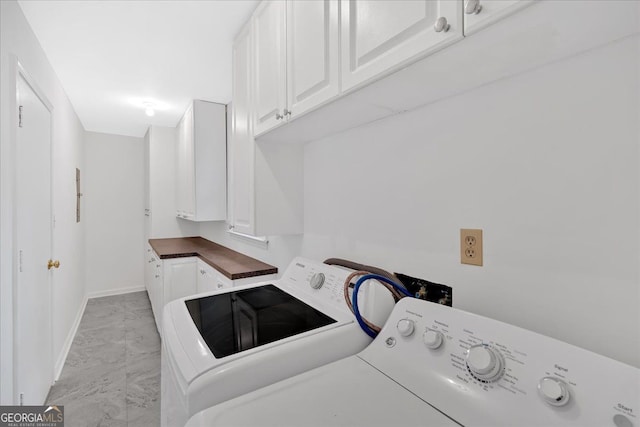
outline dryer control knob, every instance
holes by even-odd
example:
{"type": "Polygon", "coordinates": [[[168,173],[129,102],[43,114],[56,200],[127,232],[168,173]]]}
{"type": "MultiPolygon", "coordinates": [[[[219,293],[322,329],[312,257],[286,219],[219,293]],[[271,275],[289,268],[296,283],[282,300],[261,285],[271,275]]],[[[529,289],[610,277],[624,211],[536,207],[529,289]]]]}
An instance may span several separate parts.
{"type": "Polygon", "coordinates": [[[415,326],[414,322],[409,319],[405,318],[400,320],[399,320],[397,324],[397,329],[401,336],[406,337],[410,336],[414,333],[415,326]]]}
{"type": "Polygon", "coordinates": [[[485,344],[471,346],[467,352],[466,361],[467,367],[470,373],[477,379],[483,382],[491,382],[496,381],[502,376],[504,369],[504,359],[498,350],[485,344]]]}
{"type": "Polygon", "coordinates": [[[322,287],[324,283],[325,279],[325,275],[322,273],[316,273],[311,277],[310,282],[310,286],[314,289],[318,289],[322,287]]]}
{"type": "Polygon", "coordinates": [[[426,346],[431,349],[437,349],[442,345],[443,341],[443,334],[435,330],[429,329],[424,332],[423,336],[423,340],[426,346]]]}
{"type": "Polygon", "coordinates": [[[563,381],[554,377],[544,377],[539,382],[537,387],[539,394],[546,403],[555,406],[562,406],[569,402],[570,394],[567,384],[563,381]]]}

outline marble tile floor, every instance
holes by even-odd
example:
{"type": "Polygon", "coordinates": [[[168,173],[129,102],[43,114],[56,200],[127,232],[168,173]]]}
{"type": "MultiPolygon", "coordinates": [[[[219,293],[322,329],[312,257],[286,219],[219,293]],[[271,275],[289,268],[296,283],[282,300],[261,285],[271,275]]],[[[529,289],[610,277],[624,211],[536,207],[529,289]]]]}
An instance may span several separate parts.
{"type": "Polygon", "coordinates": [[[160,342],[147,293],[143,291],[119,295],[90,299],[85,310],[59,380],[51,387],[46,404],[64,405],[66,427],[160,427],[160,342]]]}

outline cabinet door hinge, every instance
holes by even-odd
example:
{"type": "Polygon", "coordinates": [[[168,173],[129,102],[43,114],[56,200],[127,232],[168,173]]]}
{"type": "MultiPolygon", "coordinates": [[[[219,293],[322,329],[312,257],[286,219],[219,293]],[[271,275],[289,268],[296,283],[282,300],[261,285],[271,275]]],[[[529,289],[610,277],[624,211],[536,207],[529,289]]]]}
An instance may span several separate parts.
{"type": "Polygon", "coordinates": [[[19,127],[23,127],[22,122],[22,120],[23,106],[19,106],[18,117],[19,121],[18,125],[19,127]]]}

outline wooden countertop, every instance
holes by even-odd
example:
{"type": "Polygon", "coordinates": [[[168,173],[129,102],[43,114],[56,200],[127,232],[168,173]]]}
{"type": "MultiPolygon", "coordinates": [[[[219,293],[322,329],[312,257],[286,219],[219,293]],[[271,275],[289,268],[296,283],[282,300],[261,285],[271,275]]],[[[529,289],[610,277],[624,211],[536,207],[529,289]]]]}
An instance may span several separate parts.
{"type": "Polygon", "coordinates": [[[150,245],[158,255],[162,259],[197,256],[231,280],[271,274],[276,274],[278,271],[277,267],[272,266],[256,259],[240,253],[201,237],[186,237],[182,238],[149,239],[150,245]]]}

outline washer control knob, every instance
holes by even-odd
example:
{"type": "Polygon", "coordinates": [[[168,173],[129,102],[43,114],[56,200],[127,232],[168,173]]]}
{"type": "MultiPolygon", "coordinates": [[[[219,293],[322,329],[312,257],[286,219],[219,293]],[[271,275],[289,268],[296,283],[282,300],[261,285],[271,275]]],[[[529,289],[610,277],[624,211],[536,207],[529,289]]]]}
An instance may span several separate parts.
{"type": "Polygon", "coordinates": [[[311,277],[310,282],[310,286],[314,289],[318,289],[322,287],[324,283],[325,279],[325,275],[322,273],[316,273],[311,277]]]}
{"type": "Polygon", "coordinates": [[[485,344],[481,344],[479,345],[474,345],[468,349],[466,357],[466,362],[469,372],[477,379],[484,382],[492,382],[497,380],[502,376],[504,369],[504,358],[496,349],[485,344]]]}
{"type": "Polygon", "coordinates": [[[442,345],[443,341],[443,334],[437,330],[427,329],[423,335],[423,340],[426,346],[431,349],[437,349],[442,345]]]}
{"type": "Polygon", "coordinates": [[[409,319],[405,318],[400,320],[399,320],[397,324],[397,328],[400,335],[404,337],[408,337],[412,335],[414,331],[415,327],[415,325],[413,321],[409,319]]]}
{"type": "Polygon", "coordinates": [[[540,395],[546,403],[555,406],[562,406],[568,403],[570,396],[569,390],[567,384],[563,381],[554,377],[544,377],[539,381],[537,389],[540,395]]]}

